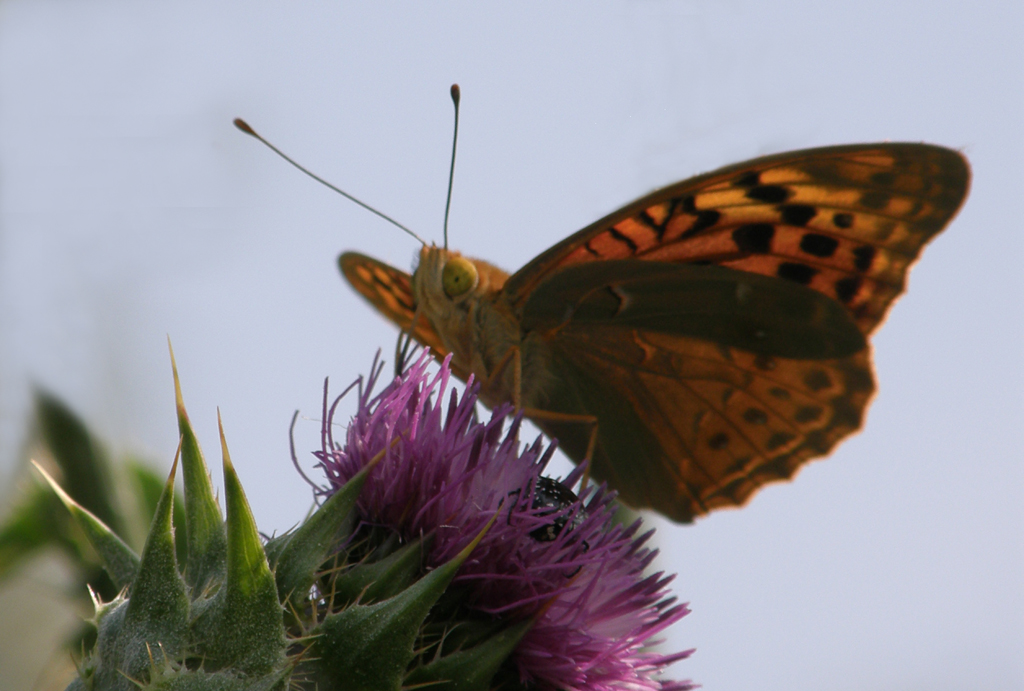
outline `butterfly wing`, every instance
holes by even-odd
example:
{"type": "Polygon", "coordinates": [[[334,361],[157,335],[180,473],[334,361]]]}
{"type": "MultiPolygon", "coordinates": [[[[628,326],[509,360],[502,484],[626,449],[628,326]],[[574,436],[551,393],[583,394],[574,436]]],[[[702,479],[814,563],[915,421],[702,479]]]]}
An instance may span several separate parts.
{"type": "MultiPolygon", "coordinates": [[[[358,253],[346,252],[339,257],[339,266],[346,279],[370,304],[404,331],[408,331],[414,319],[415,309],[410,274],[358,253]]],[[[432,355],[440,361],[448,354],[441,339],[426,318],[417,319],[412,335],[418,342],[430,348],[432,355]]],[[[469,373],[455,371],[458,377],[465,379],[469,373]]]]}
{"type": "MultiPolygon", "coordinates": [[[[562,412],[597,416],[599,433],[591,465],[594,477],[608,481],[631,506],[653,508],[675,521],[686,522],[717,508],[742,505],[763,483],[790,478],[803,462],[828,453],[839,440],[858,429],[874,389],[868,349],[844,358],[820,361],[768,357],[698,339],[647,332],[625,336],[616,329],[563,330],[553,343],[551,363],[561,375],[548,390],[547,407],[562,412]]],[[[571,458],[584,458],[590,430],[578,424],[537,421],[571,458]]]]}
{"type": "MultiPolygon", "coordinates": [[[[907,271],[923,245],[949,222],[966,196],[969,174],[964,157],[944,148],[917,144],[880,144],[834,147],[781,154],[722,169],[655,192],[561,242],[509,278],[502,293],[508,309],[520,317],[524,333],[541,332],[555,378],[546,386],[544,409],[597,417],[599,434],[592,464],[595,477],[608,480],[631,505],[654,508],[675,520],[686,521],[717,507],[741,505],[764,482],[791,477],[804,461],[828,453],[838,441],[858,428],[874,388],[868,347],[850,337],[850,328],[869,335],[904,286],[907,271]],[[734,284],[732,309],[727,290],[708,300],[695,274],[670,272],[671,266],[714,269],[734,284]],[[710,306],[705,316],[687,321],[678,301],[710,306]],[[787,316],[802,311],[816,316],[802,333],[787,316]],[[741,294],[757,295],[763,305],[744,312],[741,294]],[[818,335],[823,344],[800,351],[808,337],[818,335]],[[644,264],[654,276],[644,286],[644,264]]],[[[538,421],[576,461],[585,455],[589,430],[583,425],[538,421]]]]}
{"type": "Polygon", "coordinates": [[[845,305],[865,335],[873,331],[894,299],[903,291],[907,271],[924,245],[951,220],[966,196],[970,176],[966,160],[957,151],[909,142],[829,147],[785,153],[734,165],[658,190],[582,230],[544,252],[510,277],[503,290],[511,307],[520,311],[540,283],[568,265],[612,259],[636,259],[663,262],[712,264],[787,280],[809,287],[845,305]]]}

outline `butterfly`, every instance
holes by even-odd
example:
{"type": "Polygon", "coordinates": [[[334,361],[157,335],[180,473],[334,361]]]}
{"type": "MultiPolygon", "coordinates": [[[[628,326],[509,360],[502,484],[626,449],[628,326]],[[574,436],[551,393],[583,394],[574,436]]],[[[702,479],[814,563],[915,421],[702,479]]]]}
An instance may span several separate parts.
{"type": "Polygon", "coordinates": [[[828,454],[839,440],[858,430],[875,387],[868,339],[905,285],[908,270],[926,243],[949,223],[966,198],[971,173],[965,158],[954,150],[918,143],[883,143],[807,149],[759,158],[685,180],[653,192],[557,243],[511,275],[489,263],[425,244],[413,275],[358,253],[343,253],[338,260],[343,275],[376,309],[440,358],[450,354],[452,371],[465,380],[471,373],[481,385],[480,397],[488,406],[514,402],[576,462],[589,458],[592,477],[608,482],[628,505],[653,508],[673,520],[686,523],[717,508],[741,506],[765,483],[791,478],[806,461],[828,454]]]}

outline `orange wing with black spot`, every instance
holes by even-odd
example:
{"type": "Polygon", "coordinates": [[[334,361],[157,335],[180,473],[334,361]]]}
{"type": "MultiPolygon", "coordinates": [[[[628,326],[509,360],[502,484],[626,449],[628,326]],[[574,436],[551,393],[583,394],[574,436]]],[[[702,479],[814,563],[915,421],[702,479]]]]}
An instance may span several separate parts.
{"type": "Polygon", "coordinates": [[[784,153],[726,167],[658,190],[582,230],[544,252],[511,277],[504,288],[509,303],[522,307],[538,284],[564,267],[579,263],[615,259],[635,259],[664,262],[712,264],[800,283],[845,305],[866,335],[878,325],[890,304],[904,289],[907,271],[925,243],[945,227],[966,198],[970,175],[966,160],[957,152],[937,146],[911,143],[882,143],[831,147],[784,153]]]}

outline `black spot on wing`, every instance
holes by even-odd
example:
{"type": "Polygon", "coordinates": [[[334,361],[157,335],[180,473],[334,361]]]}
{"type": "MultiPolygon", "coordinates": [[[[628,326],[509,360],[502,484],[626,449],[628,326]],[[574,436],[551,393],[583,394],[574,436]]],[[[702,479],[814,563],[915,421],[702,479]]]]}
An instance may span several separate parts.
{"type": "Polygon", "coordinates": [[[833,223],[837,228],[846,229],[852,227],[854,219],[852,214],[845,212],[838,212],[833,215],[833,223]]]}
{"type": "MultiPolygon", "coordinates": [[[[872,392],[875,386],[869,369],[856,368],[845,373],[845,383],[847,390],[853,392],[857,391],[866,392],[872,392]]],[[[833,408],[838,409],[838,404],[841,399],[837,399],[833,401],[833,408]]],[[[859,423],[860,412],[854,410],[850,413],[856,415],[859,423]]]]}
{"type": "Polygon", "coordinates": [[[729,442],[729,436],[725,433],[722,432],[715,434],[708,439],[708,444],[712,449],[719,450],[725,448],[729,442]]]}
{"type": "Polygon", "coordinates": [[[837,240],[831,237],[814,233],[807,233],[801,238],[800,249],[804,252],[816,257],[825,258],[831,257],[835,252],[839,244],[837,240]]]}
{"type": "Polygon", "coordinates": [[[732,238],[739,250],[746,253],[763,254],[771,251],[771,242],[774,236],[775,228],[771,223],[756,223],[740,226],[733,231],[732,238]]]}
{"type": "Polygon", "coordinates": [[[743,412],[743,416],[744,420],[751,424],[762,425],[768,423],[768,416],[763,410],[752,407],[743,412]]]}
{"type": "Polygon", "coordinates": [[[760,173],[757,171],[750,171],[741,176],[735,181],[735,185],[740,187],[751,188],[757,186],[760,181],[760,173]]]}
{"type": "Polygon", "coordinates": [[[778,277],[793,281],[800,284],[805,285],[809,284],[815,275],[818,273],[816,269],[804,264],[792,262],[783,262],[778,267],[776,272],[778,277]]]}
{"type": "Polygon", "coordinates": [[[745,195],[748,199],[770,203],[781,203],[786,201],[789,197],[791,193],[787,188],[775,185],[759,185],[748,190],[745,195]]]}
{"type": "Polygon", "coordinates": [[[871,245],[864,245],[857,248],[853,251],[855,267],[860,271],[865,272],[869,270],[876,254],[876,248],[871,245]]]}
{"type": "Polygon", "coordinates": [[[824,434],[823,430],[811,430],[804,436],[804,442],[807,447],[812,448],[823,454],[827,452],[830,445],[828,437],[824,434]]]}
{"type": "Polygon", "coordinates": [[[817,210],[814,206],[799,204],[781,205],[780,210],[783,223],[793,226],[802,227],[806,225],[809,221],[817,215],[817,210]]]}
{"type": "Polygon", "coordinates": [[[718,210],[709,209],[697,212],[697,216],[691,227],[684,232],[680,237],[688,237],[713,226],[721,219],[721,214],[718,210]]]}
{"type": "Polygon", "coordinates": [[[858,276],[850,276],[836,281],[835,285],[835,289],[837,297],[840,301],[845,304],[850,302],[857,293],[862,283],[862,279],[858,276]]]}

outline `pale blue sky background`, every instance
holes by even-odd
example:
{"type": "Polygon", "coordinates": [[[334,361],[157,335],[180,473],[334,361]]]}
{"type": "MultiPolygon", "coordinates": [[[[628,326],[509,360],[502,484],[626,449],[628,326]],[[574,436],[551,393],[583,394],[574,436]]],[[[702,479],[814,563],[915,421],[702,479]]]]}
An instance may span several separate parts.
{"type": "MultiPolygon", "coordinates": [[[[174,3],[0,1],[0,482],[12,478],[33,381],[59,393],[119,450],[142,452],[168,468],[177,442],[165,335],[173,338],[188,407],[207,451],[216,458],[216,406],[220,406],[233,456],[262,530],[285,529],[305,515],[311,496],[288,462],[287,424],[294,408],[315,419],[324,375],[339,387],[366,371],[377,347],[390,351],[396,334],[343,284],[334,262],[339,251],[354,248],[407,268],[417,245],[361,209],[304,178],[230,125],[238,115],[311,168],[429,237],[440,239],[451,130],[450,83],[463,88],[462,127],[451,224],[452,245],[513,270],[552,243],[654,187],[754,156],[797,148],[888,139],[932,142],[961,149],[974,165],[974,185],[966,208],[911,272],[910,288],[874,341],[880,389],[863,433],[845,442],[829,460],[808,465],[794,483],[766,488],[741,511],[723,512],[687,527],[661,526],[662,568],[679,572],[675,590],[694,612],[669,632],[669,648],[698,648],[674,673],[716,691],[1007,690],[1024,688],[1024,389],[1022,385],[1024,114],[1020,2],[774,1],[608,2],[427,5],[423,3],[174,3]]],[[[299,449],[316,447],[318,424],[308,419],[299,424],[299,449]]]]}

